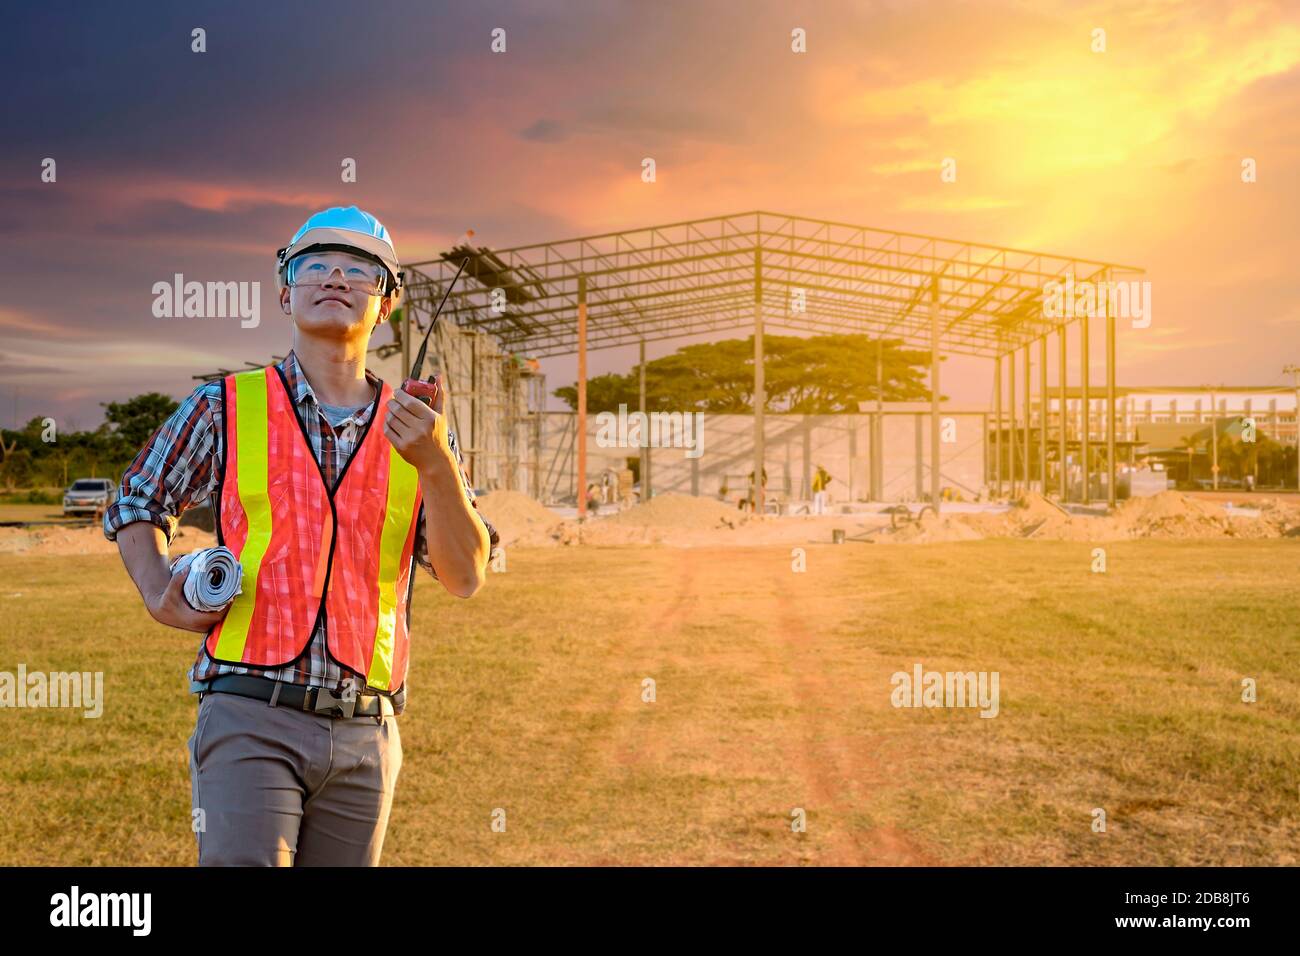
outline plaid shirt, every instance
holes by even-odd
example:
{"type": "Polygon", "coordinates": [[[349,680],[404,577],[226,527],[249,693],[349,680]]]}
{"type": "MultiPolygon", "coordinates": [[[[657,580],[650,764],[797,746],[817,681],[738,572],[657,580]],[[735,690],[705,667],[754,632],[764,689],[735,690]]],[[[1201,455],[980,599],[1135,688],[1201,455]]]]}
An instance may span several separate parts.
{"type": "MultiPolygon", "coordinates": [[[[112,542],[122,526],[145,520],[164,530],[170,546],[182,512],[207,500],[217,490],[220,471],[217,463],[223,459],[222,437],[223,393],[220,379],[198,387],[145,444],[123,475],[119,498],[107,509],[103,522],[104,535],[112,542]]],[[[375,407],[375,400],[333,427],[326,418],[292,350],[278,365],[283,371],[300,418],[305,423],[310,445],[331,488],[355,449],[356,440],[375,407]]],[[[365,681],[346,672],[325,655],[325,627],[322,620],[313,633],[307,653],[289,666],[276,670],[214,663],[208,656],[201,639],[195,663],[188,674],[194,693],[203,689],[207,680],[222,674],[249,674],[297,684],[330,687],[341,693],[350,682],[359,693],[365,681]]],[[[428,553],[423,502],[414,543],[414,557],[417,563],[436,578],[428,553]]],[[[454,433],[449,430],[449,445],[460,467],[466,498],[475,503],[454,433]]],[[[488,530],[493,553],[499,545],[498,533],[488,521],[479,516],[488,530]]],[[[365,377],[377,395],[381,380],[367,369],[365,377]]]]}

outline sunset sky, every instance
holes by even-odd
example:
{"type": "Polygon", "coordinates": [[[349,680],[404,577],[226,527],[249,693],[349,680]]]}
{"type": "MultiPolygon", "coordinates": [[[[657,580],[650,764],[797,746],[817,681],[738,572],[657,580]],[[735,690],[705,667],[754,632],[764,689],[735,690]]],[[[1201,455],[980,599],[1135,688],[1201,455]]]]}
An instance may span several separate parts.
{"type": "MultiPolygon", "coordinates": [[[[1119,330],[1119,384],[1281,384],[1283,364],[1300,358],[1300,4],[1263,2],[997,3],[976,4],[831,2],[263,3],[57,5],[8,13],[0,47],[7,78],[0,169],[0,242],[12,273],[0,301],[0,424],[50,414],[70,428],[100,423],[100,403],[154,390],[184,397],[197,374],[286,351],[290,330],[274,303],[274,252],[317,207],[356,203],[386,222],[403,260],[430,259],[469,227],[495,248],[757,208],[1142,266],[1154,289],[1151,327],[1119,330]],[[262,282],[261,325],[245,330],[236,319],[155,319],[152,286],[180,272],[188,279],[262,282]],[[357,159],[358,183],[340,183],[342,158],[357,159]],[[190,52],[192,28],[207,30],[207,53],[190,52]],[[507,53],[490,52],[492,28],[506,29],[507,53]],[[958,182],[940,182],[943,158],[957,160],[958,182]],[[807,30],[807,54],[790,51],[793,28],[807,30]],[[644,156],[656,158],[657,183],[640,181],[644,156]],[[41,182],[43,158],[57,160],[57,183],[41,182]],[[1258,182],[1242,183],[1242,159],[1257,161],[1258,182]],[[1092,53],[1093,29],[1105,29],[1106,52],[1092,53]]],[[[985,402],[989,377],[975,369],[944,381],[948,394],[985,402]]],[[[592,353],[591,374],[629,369],[636,355],[628,349],[592,353]]],[[[576,362],[562,357],[544,363],[551,389],[572,381],[576,362]]]]}

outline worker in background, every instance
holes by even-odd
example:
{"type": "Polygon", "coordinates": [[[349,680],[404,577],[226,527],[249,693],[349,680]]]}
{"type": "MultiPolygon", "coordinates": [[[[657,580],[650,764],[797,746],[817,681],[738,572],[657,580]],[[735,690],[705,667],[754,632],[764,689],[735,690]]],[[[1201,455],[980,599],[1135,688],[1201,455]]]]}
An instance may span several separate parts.
{"type": "Polygon", "coordinates": [[[603,490],[601,485],[594,481],[588,483],[586,491],[587,499],[587,510],[598,515],[603,496],[603,490]]]}
{"type": "Polygon", "coordinates": [[[106,513],[103,524],[155,621],[204,634],[189,676],[200,705],[188,748],[199,865],[377,865],[403,753],[396,718],[406,704],[411,594],[417,562],[452,594],[467,599],[483,586],[496,532],[479,514],[445,415],[445,383],[431,406],[391,386],[365,367],[369,340],[401,295],[402,273],[388,232],[374,217],[352,205],[313,214],[277,257],[280,306],[292,325],[292,349],[271,367],[231,374],[197,388],[147,442],[124,474],[120,498],[106,513]],[[242,592],[220,612],[199,613],[183,597],[184,572],[170,573],[168,551],[181,511],[211,498],[219,543],[233,550],[243,569],[242,592]]]}
{"type": "Polygon", "coordinates": [[[827,486],[834,478],[818,463],[812,482],[813,500],[813,514],[821,515],[826,513],[827,486]]]}
{"type": "MultiPolygon", "coordinates": [[[[741,509],[753,512],[756,507],[756,492],[754,480],[754,470],[747,475],[748,485],[747,498],[742,500],[741,509]]],[[[761,471],[762,486],[765,493],[767,488],[768,478],[764,465],[761,471]]]]}

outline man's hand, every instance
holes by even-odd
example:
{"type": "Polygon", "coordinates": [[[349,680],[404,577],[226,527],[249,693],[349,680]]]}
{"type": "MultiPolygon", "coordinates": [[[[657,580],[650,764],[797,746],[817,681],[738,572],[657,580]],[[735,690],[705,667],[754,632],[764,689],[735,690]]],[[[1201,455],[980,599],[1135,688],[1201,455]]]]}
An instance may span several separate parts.
{"type": "Polygon", "coordinates": [[[402,457],[424,476],[449,467],[452,475],[456,465],[449,446],[447,419],[443,414],[446,398],[445,382],[440,374],[437,378],[438,392],[432,407],[400,389],[393,391],[385,416],[384,433],[402,457]]]}
{"type": "Polygon", "coordinates": [[[191,631],[205,632],[225,618],[230,606],[215,612],[201,612],[194,609],[184,597],[183,588],[188,573],[187,569],[172,575],[164,590],[146,599],[145,603],[152,617],[163,624],[191,631]]]}

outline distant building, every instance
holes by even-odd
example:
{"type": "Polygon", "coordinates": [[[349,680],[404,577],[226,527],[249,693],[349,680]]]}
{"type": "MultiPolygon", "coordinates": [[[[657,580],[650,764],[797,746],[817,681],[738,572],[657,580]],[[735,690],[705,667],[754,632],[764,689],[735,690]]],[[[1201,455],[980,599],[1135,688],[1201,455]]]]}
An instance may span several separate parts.
{"type": "MultiPolygon", "coordinates": [[[[1297,442],[1296,389],[1288,385],[1270,386],[1228,386],[1213,388],[1190,386],[1133,386],[1116,388],[1118,423],[1117,440],[1142,442],[1156,435],[1164,435],[1180,430],[1150,428],[1156,425],[1191,425],[1208,426],[1213,421],[1253,418],[1258,432],[1284,445],[1295,446],[1297,442]]],[[[1089,438],[1103,442],[1106,436],[1105,391],[1092,386],[1089,390],[1089,438]]],[[[1083,417],[1081,387],[1066,387],[1066,412],[1070,438],[1077,439],[1081,433],[1083,417]]],[[[1049,426],[1054,431],[1059,422],[1059,397],[1056,389],[1049,389],[1048,402],[1049,426]]],[[[1036,395],[1032,402],[1035,422],[1041,413],[1041,398],[1036,395]]]]}

